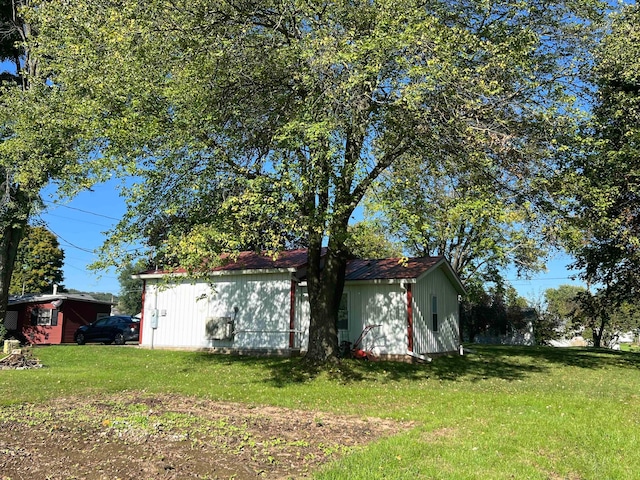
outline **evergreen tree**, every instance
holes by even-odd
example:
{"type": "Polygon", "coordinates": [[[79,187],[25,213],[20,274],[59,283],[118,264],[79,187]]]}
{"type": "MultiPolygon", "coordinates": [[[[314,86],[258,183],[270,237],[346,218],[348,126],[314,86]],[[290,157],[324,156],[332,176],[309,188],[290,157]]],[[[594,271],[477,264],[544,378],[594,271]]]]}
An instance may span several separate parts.
{"type": "Polygon", "coordinates": [[[17,254],[14,272],[11,281],[9,294],[36,293],[52,293],[54,283],[60,286],[63,279],[63,268],[64,254],[55,235],[44,227],[38,226],[27,226],[25,235],[20,243],[17,254]]]}

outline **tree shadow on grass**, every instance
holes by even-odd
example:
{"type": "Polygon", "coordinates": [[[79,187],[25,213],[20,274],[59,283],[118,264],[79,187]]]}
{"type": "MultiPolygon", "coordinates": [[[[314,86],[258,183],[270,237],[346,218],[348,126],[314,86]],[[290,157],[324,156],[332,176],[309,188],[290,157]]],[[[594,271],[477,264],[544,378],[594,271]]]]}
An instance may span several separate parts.
{"type": "Polygon", "coordinates": [[[629,368],[636,369],[640,368],[640,354],[629,352],[624,352],[600,348],[577,347],[559,348],[542,346],[536,347],[499,346],[473,345],[466,350],[486,358],[497,359],[510,356],[518,358],[520,362],[535,362],[536,364],[545,363],[549,365],[560,365],[588,369],[603,369],[613,367],[629,368]]]}
{"type": "Polygon", "coordinates": [[[511,381],[522,380],[533,373],[542,372],[547,367],[519,363],[507,357],[486,358],[482,355],[466,356],[453,355],[436,358],[432,362],[423,364],[382,361],[378,362],[368,362],[353,360],[343,360],[333,365],[314,365],[299,359],[293,361],[270,364],[271,376],[269,382],[277,386],[281,386],[311,379],[323,373],[332,381],[342,384],[355,384],[369,382],[384,384],[403,381],[425,381],[431,379],[447,381],[455,381],[463,379],[467,381],[478,381],[495,378],[511,381]]]}
{"type": "Polygon", "coordinates": [[[372,362],[344,359],[334,363],[320,364],[308,361],[303,358],[286,358],[214,355],[207,353],[197,353],[195,359],[199,362],[213,362],[223,365],[245,365],[249,368],[255,366],[270,372],[270,377],[263,380],[277,387],[307,382],[321,376],[325,376],[332,381],[341,384],[356,384],[366,382],[375,382],[382,384],[400,381],[418,381],[432,379],[447,381],[458,381],[462,380],[476,382],[493,379],[500,379],[511,382],[525,379],[533,374],[545,373],[555,365],[594,369],[612,367],[631,368],[635,369],[640,368],[640,354],[607,350],[579,348],[525,347],[472,345],[463,356],[453,355],[434,358],[431,363],[372,362]]]}
{"type": "Polygon", "coordinates": [[[207,352],[194,352],[193,362],[197,363],[215,364],[221,366],[227,365],[237,367],[245,367],[248,369],[258,368],[265,371],[273,372],[272,381],[279,385],[302,383],[313,379],[325,372],[330,370],[331,366],[309,362],[301,357],[275,357],[242,355],[215,354],[207,352]]]}
{"type": "Polygon", "coordinates": [[[219,365],[230,365],[239,366],[244,365],[248,368],[259,366],[271,372],[268,383],[278,387],[294,384],[301,384],[323,375],[332,381],[341,384],[356,384],[366,382],[375,382],[381,384],[403,381],[422,381],[432,378],[448,381],[456,381],[464,378],[468,381],[478,381],[494,378],[498,378],[510,381],[521,380],[533,373],[543,371],[544,367],[516,361],[517,356],[495,355],[490,352],[464,356],[455,355],[438,357],[429,363],[408,363],[384,361],[378,362],[370,362],[348,359],[344,359],[335,363],[321,364],[308,361],[303,358],[279,358],[213,355],[206,353],[198,353],[196,359],[200,362],[214,362],[219,365]]]}

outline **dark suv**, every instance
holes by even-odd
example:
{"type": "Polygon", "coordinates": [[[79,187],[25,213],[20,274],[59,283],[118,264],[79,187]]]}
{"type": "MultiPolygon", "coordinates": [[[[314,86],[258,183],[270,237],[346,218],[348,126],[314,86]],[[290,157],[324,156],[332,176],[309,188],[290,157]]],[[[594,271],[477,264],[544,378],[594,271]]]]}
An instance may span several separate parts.
{"type": "Polygon", "coordinates": [[[122,346],[126,341],[139,341],[139,336],[140,322],[138,318],[122,315],[124,316],[112,316],[102,318],[90,324],[81,326],[77,329],[74,335],[74,339],[78,345],[82,345],[88,342],[102,342],[106,344],[114,343],[122,346]]]}

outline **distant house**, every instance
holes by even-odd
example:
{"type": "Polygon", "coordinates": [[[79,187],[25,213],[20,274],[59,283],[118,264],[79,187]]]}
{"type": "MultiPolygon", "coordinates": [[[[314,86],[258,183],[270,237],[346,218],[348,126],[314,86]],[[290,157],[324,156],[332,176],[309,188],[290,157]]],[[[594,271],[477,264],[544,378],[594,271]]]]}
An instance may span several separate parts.
{"type": "MultiPolygon", "coordinates": [[[[251,252],[242,252],[237,259],[212,270],[207,280],[192,282],[183,271],[148,271],[135,276],[144,281],[142,322],[140,344],[147,347],[206,349],[242,353],[294,354],[306,350],[308,345],[309,305],[305,275],[307,260],[307,250],[283,251],[276,259],[251,252]]],[[[368,260],[351,260],[348,264],[338,323],[339,340],[354,342],[367,325],[377,325],[365,339],[364,347],[382,357],[397,359],[459,351],[459,295],[464,292],[463,286],[447,261],[442,257],[368,260]]]]}
{"type": "Polygon", "coordinates": [[[10,297],[5,322],[6,329],[31,344],[51,344],[70,343],[74,342],[73,334],[79,326],[90,323],[103,316],[109,316],[111,311],[111,303],[97,300],[87,294],[46,294],[15,296],[10,297]]]}
{"type": "Polygon", "coordinates": [[[531,346],[535,345],[534,325],[538,317],[537,311],[532,307],[514,309],[509,315],[506,322],[496,331],[496,329],[483,332],[476,334],[474,338],[474,343],[485,344],[531,346]]]}

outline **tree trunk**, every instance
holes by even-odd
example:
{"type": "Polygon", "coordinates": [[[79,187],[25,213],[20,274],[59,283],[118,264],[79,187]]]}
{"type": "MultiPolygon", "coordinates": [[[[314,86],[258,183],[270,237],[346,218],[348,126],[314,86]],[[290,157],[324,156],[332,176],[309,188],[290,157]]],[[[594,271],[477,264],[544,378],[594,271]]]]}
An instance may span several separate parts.
{"type": "Polygon", "coordinates": [[[0,242],[0,322],[4,322],[6,314],[8,303],[9,290],[17,253],[18,247],[24,233],[27,222],[27,217],[16,220],[3,213],[3,218],[0,220],[2,227],[0,242]]]}
{"type": "MultiPolygon", "coordinates": [[[[330,239],[326,254],[322,256],[321,238],[313,238],[309,249],[309,263],[307,275],[307,279],[310,307],[309,344],[306,358],[312,361],[324,362],[337,358],[338,352],[337,322],[340,303],[344,288],[346,268],[348,257],[344,244],[345,236],[333,230],[334,234],[330,239]]],[[[348,221],[344,221],[344,233],[348,221]]]]}
{"type": "Polygon", "coordinates": [[[601,343],[602,333],[599,329],[593,327],[592,332],[594,346],[595,348],[599,348],[601,347],[601,343]]]}
{"type": "Polygon", "coordinates": [[[601,314],[600,325],[592,329],[593,340],[595,348],[602,348],[602,340],[605,327],[608,322],[607,316],[601,314]]]}

